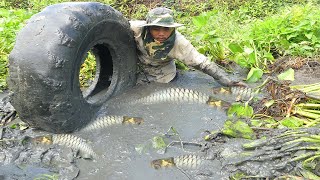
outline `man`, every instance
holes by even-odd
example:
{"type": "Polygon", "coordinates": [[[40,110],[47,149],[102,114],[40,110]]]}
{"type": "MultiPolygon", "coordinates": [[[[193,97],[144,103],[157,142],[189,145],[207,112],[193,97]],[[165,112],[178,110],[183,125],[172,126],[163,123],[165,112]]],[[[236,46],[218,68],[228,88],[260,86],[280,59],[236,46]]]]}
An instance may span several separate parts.
{"type": "Polygon", "coordinates": [[[138,78],[138,83],[142,81],[147,82],[154,81],[162,83],[167,83],[174,79],[176,75],[176,67],[174,59],[178,59],[188,65],[200,70],[216,79],[222,86],[246,86],[244,83],[240,82],[231,81],[223,70],[218,67],[215,63],[210,61],[207,57],[202,54],[200,54],[186,38],[175,29],[183,25],[174,22],[173,13],[170,9],[159,7],[148,12],[146,19],[146,21],[130,21],[131,29],[134,31],[134,35],[138,50],[139,66],[143,73],[138,78]]]}

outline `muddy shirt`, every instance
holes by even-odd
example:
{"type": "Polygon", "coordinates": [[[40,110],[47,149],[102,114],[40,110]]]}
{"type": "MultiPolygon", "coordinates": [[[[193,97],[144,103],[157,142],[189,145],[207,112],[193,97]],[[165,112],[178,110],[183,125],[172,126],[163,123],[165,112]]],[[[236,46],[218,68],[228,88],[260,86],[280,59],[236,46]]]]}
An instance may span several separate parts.
{"type": "Polygon", "coordinates": [[[144,47],[142,35],[143,27],[139,27],[146,22],[144,21],[130,21],[131,28],[134,32],[134,35],[137,46],[138,51],[138,56],[140,63],[142,69],[146,75],[149,81],[154,81],[162,83],[167,83],[171,81],[175,77],[176,73],[176,66],[174,60],[175,58],[183,62],[187,65],[192,66],[199,66],[201,70],[211,63],[209,59],[204,55],[199,53],[191,43],[180,33],[176,29],[176,37],[174,45],[170,52],[165,60],[160,60],[154,59],[150,57],[144,47]]]}

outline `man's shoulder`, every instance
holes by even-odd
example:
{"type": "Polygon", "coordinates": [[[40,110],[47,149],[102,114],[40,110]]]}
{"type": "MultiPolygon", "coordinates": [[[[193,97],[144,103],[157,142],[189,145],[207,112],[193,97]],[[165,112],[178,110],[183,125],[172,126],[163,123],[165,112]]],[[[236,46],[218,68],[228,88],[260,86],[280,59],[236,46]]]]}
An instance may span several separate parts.
{"type": "Polygon", "coordinates": [[[129,21],[131,29],[133,30],[136,36],[140,34],[141,34],[142,29],[142,25],[146,23],[146,21],[140,20],[133,20],[129,21]]]}
{"type": "Polygon", "coordinates": [[[142,25],[146,23],[146,21],[144,20],[131,20],[129,21],[131,25],[141,26],[142,25]]]}
{"type": "Polygon", "coordinates": [[[183,46],[188,44],[191,42],[185,38],[186,37],[179,32],[177,30],[176,33],[175,45],[179,46],[183,46]]]}

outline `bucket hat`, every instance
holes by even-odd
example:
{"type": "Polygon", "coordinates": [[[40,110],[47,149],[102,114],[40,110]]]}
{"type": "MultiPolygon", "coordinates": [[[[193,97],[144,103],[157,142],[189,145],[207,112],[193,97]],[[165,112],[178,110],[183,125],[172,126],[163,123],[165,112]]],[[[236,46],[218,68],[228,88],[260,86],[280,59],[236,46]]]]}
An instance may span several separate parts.
{"type": "Polygon", "coordinates": [[[173,13],[170,9],[162,7],[157,7],[159,8],[155,8],[149,11],[146,18],[146,23],[142,25],[140,26],[142,27],[149,26],[153,26],[170,27],[178,27],[183,26],[183,24],[175,23],[174,20],[173,13]]]}

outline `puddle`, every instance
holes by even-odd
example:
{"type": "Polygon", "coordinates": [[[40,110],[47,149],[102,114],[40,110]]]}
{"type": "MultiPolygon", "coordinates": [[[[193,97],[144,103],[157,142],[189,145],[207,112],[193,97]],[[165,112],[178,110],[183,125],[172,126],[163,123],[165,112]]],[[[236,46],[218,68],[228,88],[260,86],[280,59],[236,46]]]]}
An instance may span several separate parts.
{"type": "MultiPolygon", "coordinates": [[[[95,162],[79,161],[77,164],[81,171],[78,177],[80,179],[140,179],[189,179],[180,170],[173,168],[158,170],[153,169],[150,165],[152,160],[167,157],[171,157],[201,150],[194,147],[193,148],[186,146],[184,150],[178,145],[173,146],[168,148],[166,154],[159,154],[156,149],[150,147],[152,137],[164,135],[172,126],[179,134],[183,141],[198,141],[203,138],[203,132],[207,130],[213,130],[223,126],[226,116],[225,112],[216,109],[204,104],[162,103],[149,104],[147,105],[138,103],[130,106],[128,103],[147,95],[153,92],[171,87],[181,87],[196,90],[208,94],[212,85],[209,79],[205,83],[197,81],[193,85],[198,83],[202,85],[190,87],[190,85],[180,86],[181,81],[177,81],[169,85],[159,84],[150,84],[137,87],[111,100],[108,104],[100,110],[99,117],[105,114],[112,115],[123,115],[141,117],[144,119],[144,123],[140,125],[122,125],[114,126],[88,133],[78,135],[87,139],[93,140],[92,145],[101,158],[95,162]],[[144,152],[140,153],[136,150],[137,147],[150,145],[144,152]]],[[[169,142],[170,138],[164,139],[169,142]]],[[[173,139],[170,140],[178,140],[177,138],[173,139]]]]}

